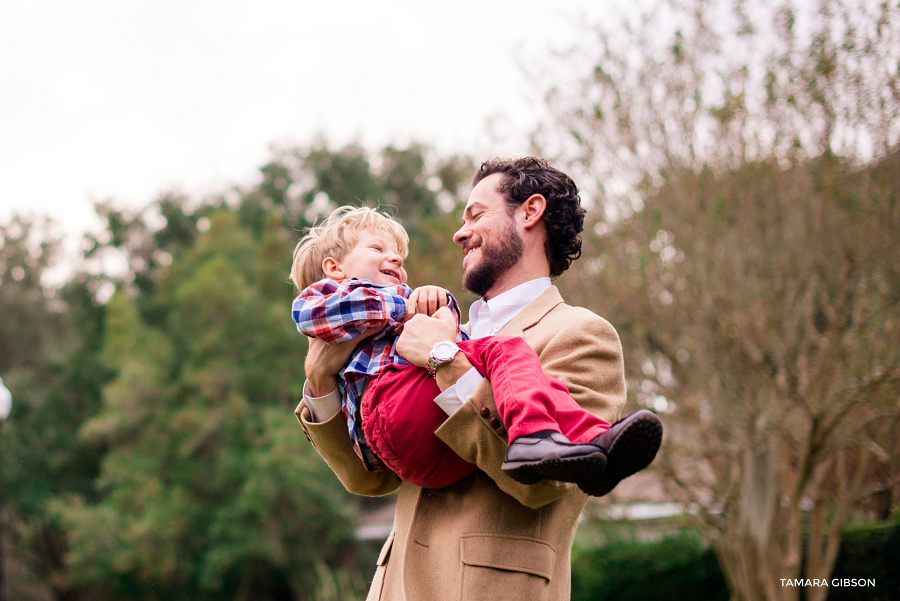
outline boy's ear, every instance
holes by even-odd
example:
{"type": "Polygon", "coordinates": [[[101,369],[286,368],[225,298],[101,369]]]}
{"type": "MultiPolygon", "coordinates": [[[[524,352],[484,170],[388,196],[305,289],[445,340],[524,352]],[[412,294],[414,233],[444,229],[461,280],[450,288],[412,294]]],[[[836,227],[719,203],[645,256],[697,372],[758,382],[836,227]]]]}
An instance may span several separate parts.
{"type": "Polygon", "coordinates": [[[341,266],[333,257],[326,257],[323,261],[322,269],[326,277],[336,280],[344,279],[344,274],[341,266]]]}

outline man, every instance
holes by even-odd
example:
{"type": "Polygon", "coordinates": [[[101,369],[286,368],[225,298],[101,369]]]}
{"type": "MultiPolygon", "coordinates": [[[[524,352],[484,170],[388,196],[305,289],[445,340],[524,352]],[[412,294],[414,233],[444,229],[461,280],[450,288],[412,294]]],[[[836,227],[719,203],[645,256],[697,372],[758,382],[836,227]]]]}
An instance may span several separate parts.
{"type": "MultiPolygon", "coordinates": [[[[423,489],[401,481],[391,472],[367,472],[351,447],[333,377],[352,349],[311,341],[306,363],[308,382],[296,414],[310,440],[350,492],[365,495],[383,495],[399,489],[394,527],[381,553],[368,599],[423,601],[469,599],[564,600],[570,597],[570,553],[578,518],[587,496],[573,485],[545,480],[529,486],[512,480],[500,469],[507,449],[506,431],[499,419],[489,383],[475,372],[462,353],[441,356],[440,349],[455,338],[451,320],[417,315],[407,322],[396,349],[412,363],[425,367],[431,362],[441,394],[435,401],[449,415],[436,434],[464,459],[478,465],[478,471],[443,489],[423,489]]],[[[482,297],[470,307],[469,334],[475,338],[492,334],[520,336],[538,352],[545,373],[562,380],[578,403],[600,418],[613,423],[625,402],[624,366],[620,341],[612,325],[588,310],[566,305],[549,278],[560,275],[580,254],[584,214],[574,181],[542,160],[529,158],[485,162],[475,175],[462,226],[453,239],[463,248],[464,286],[482,297]]]]}

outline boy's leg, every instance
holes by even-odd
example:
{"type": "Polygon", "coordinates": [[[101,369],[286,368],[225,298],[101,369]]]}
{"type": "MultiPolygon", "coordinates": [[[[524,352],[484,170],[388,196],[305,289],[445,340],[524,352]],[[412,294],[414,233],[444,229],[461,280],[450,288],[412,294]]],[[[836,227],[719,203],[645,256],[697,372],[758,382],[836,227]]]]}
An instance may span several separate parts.
{"type": "Polygon", "coordinates": [[[475,368],[491,381],[495,403],[509,433],[510,447],[503,469],[512,477],[524,483],[533,483],[545,478],[576,482],[583,491],[594,496],[606,495],[623,479],[649,466],[661,445],[662,425],[657,415],[649,411],[639,411],[612,425],[586,411],[572,399],[564,383],[543,373],[539,359],[533,349],[521,338],[496,336],[461,342],[461,349],[475,368]],[[570,441],[598,447],[603,456],[581,444],[572,445],[570,441]]]}
{"type": "Polygon", "coordinates": [[[447,419],[447,415],[433,400],[441,391],[425,369],[412,365],[387,367],[370,383],[361,403],[362,427],[370,447],[388,467],[404,480],[425,488],[442,488],[475,471],[475,466],[463,460],[433,433],[447,419]]]}
{"type": "Polygon", "coordinates": [[[460,348],[478,372],[490,380],[496,406],[509,435],[510,445],[503,466],[504,471],[515,480],[525,483],[534,483],[546,479],[576,482],[583,478],[585,473],[600,474],[606,466],[606,456],[602,450],[589,442],[607,430],[610,424],[583,409],[571,398],[565,385],[560,381],[544,374],[535,351],[520,337],[494,336],[459,343],[460,348]],[[573,444],[572,440],[578,441],[582,444],[573,444]]]}
{"type": "Polygon", "coordinates": [[[491,336],[459,343],[460,348],[478,372],[490,380],[496,406],[511,441],[523,436],[527,436],[543,431],[559,431],[572,442],[584,443],[589,442],[608,429],[610,424],[585,410],[572,398],[563,382],[544,373],[537,354],[522,338],[505,336],[491,336]]]}

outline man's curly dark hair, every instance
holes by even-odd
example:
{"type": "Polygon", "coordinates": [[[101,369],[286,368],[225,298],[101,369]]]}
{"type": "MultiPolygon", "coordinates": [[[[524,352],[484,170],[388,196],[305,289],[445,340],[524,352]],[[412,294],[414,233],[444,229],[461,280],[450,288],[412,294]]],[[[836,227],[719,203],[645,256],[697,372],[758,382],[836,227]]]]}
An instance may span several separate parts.
{"type": "Polygon", "coordinates": [[[585,211],[581,206],[577,186],[568,175],[550,166],[545,159],[532,157],[510,159],[496,159],[483,162],[473,177],[473,186],[485,178],[496,173],[503,174],[499,184],[499,191],[513,210],[534,194],[540,194],[546,199],[547,205],[542,217],[547,233],[545,249],[550,266],[551,277],[560,276],[581,254],[582,241],[579,234],[583,231],[585,211]]]}

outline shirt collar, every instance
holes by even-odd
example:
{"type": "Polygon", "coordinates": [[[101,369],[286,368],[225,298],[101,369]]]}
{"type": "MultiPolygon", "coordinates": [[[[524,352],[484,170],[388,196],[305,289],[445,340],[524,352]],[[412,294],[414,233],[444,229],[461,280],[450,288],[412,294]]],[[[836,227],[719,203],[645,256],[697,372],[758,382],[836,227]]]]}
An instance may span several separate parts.
{"type": "Polygon", "coordinates": [[[522,309],[546,290],[551,287],[551,279],[547,277],[541,277],[521,284],[487,301],[482,298],[472,304],[469,311],[470,331],[472,339],[496,334],[512,320],[522,309]]]}

